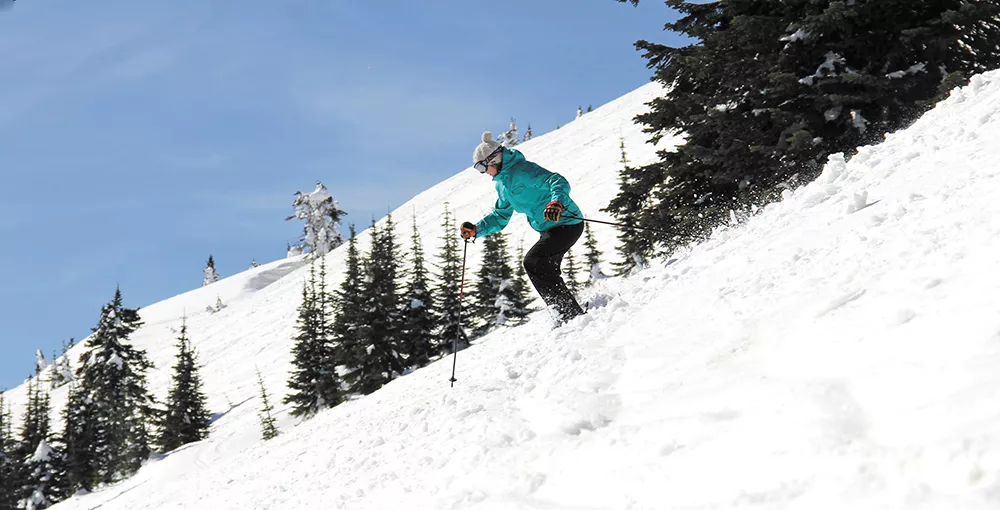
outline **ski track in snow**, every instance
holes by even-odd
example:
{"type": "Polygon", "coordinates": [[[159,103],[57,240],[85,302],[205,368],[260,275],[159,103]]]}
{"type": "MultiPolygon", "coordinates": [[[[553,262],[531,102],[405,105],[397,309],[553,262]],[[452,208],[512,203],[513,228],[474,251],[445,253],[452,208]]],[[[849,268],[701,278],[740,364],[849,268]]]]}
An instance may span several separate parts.
{"type": "MultiPolygon", "coordinates": [[[[58,505],[58,509],[250,508],[441,509],[844,509],[996,509],[1000,503],[1000,320],[992,298],[1000,284],[1000,71],[981,76],[908,129],[862,151],[849,163],[834,157],[816,182],[790,192],[743,225],[718,230],[710,240],[676,255],[676,260],[625,279],[604,280],[583,297],[596,305],[585,315],[554,331],[541,311],[525,326],[494,332],[459,354],[456,387],[449,389],[450,357],[394,381],[379,391],[297,424],[279,407],[280,437],[266,443],[259,440],[254,364],[260,368],[274,402],[280,402],[288,369],[291,330],[305,268],[273,281],[262,275],[292,261],[275,262],[149,307],[143,314],[148,324],[134,336],[161,368],[169,367],[178,319],[187,307],[190,333],[201,358],[212,411],[219,415],[210,438],[149,463],[134,478],[58,505]],[[200,312],[218,296],[229,306],[216,315],[200,312]]],[[[653,160],[653,150],[630,120],[659,89],[651,84],[524,146],[527,156],[546,165],[561,161],[588,215],[614,195],[618,138],[623,133],[634,164],[653,160]]],[[[394,213],[404,235],[415,210],[430,254],[437,245],[440,205],[450,199],[460,221],[477,218],[491,204],[489,183],[466,171],[413,199],[394,213]]],[[[169,370],[159,370],[149,380],[157,395],[165,394],[169,370]]],[[[610,252],[614,231],[594,229],[605,252],[610,252]]],[[[339,272],[343,249],[327,256],[334,275],[339,272]]],[[[514,234],[525,234],[524,219],[513,218],[514,234]]],[[[16,407],[23,399],[23,387],[11,392],[16,407]]]]}

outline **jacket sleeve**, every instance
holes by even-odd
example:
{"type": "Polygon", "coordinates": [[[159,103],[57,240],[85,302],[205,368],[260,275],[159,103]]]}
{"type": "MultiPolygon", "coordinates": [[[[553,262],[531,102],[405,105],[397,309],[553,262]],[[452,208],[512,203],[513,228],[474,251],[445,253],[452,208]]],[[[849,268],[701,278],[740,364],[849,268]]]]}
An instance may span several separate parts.
{"type": "Polygon", "coordinates": [[[476,225],[476,238],[484,237],[501,231],[506,227],[510,220],[513,212],[513,207],[505,198],[500,197],[495,204],[492,212],[479,221],[476,225]]]}
{"type": "Polygon", "coordinates": [[[569,202],[570,184],[562,175],[547,170],[535,164],[531,172],[527,172],[522,177],[524,184],[535,188],[548,190],[550,197],[550,201],[558,202],[564,206],[569,202]]]}

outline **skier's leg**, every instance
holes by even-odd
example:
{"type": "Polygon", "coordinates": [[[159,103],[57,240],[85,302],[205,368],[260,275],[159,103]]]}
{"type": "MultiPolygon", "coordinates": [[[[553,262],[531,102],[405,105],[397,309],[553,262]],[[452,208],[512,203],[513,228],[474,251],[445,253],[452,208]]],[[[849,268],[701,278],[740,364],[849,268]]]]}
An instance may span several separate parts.
{"type": "Polygon", "coordinates": [[[564,321],[585,313],[562,278],[560,267],[564,254],[578,241],[585,227],[581,224],[559,226],[542,233],[540,239],[526,254],[523,263],[526,272],[532,283],[547,305],[552,306],[564,321]]]}

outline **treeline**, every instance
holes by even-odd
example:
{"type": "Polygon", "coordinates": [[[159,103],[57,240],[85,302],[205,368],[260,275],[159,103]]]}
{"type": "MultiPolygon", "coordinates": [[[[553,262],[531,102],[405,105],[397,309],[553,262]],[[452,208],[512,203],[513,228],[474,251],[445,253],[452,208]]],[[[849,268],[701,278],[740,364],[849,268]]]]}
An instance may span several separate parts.
{"type": "MultiPolygon", "coordinates": [[[[534,295],[521,264],[523,248],[513,255],[506,236],[498,234],[482,239],[482,264],[476,272],[467,268],[463,291],[462,262],[464,257],[454,218],[446,205],[441,226],[444,235],[434,264],[429,268],[420,236],[414,222],[407,255],[403,254],[391,214],[382,226],[372,223],[368,253],[359,253],[354,225],[350,226],[344,277],[337,289],[328,289],[325,263],[322,258],[314,262],[302,291],[293,350],[293,369],[288,384],[290,392],[283,401],[291,405],[294,416],[310,416],[324,408],[336,406],[351,395],[368,395],[394,379],[451,353],[454,345],[463,350],[471,340],[501,327],[523,324],[533,310],[534,295]],[[459,309],[460,293],[464,293],[463,313],[459,309]]],[[[579,266],[573,256],[568,257],[563,269],[568,283],[575,290],[602,277],[600,270],[601,251],[587,229],[587,267],[579,266]]]]}
{"type": "MultiPolygon", "coordinates": [[[[620,194],[605,208],[623,222],[661,231],[622,230],[623,273],[655,254],[662,254],[707,236],[712,229],[734,217],[743,217],[779,197],[781,192],[816,178],[832,153],[853,154],[859,145],[878,142],[885,134],[907,126],[972,75],[1000,67],[1000,4],[994,0],[752,0],[705,2],[666,0],[667,5],[680,13],[679,18],[666,24],[666,29],[686,36],[697,42],[680,48],[640,40],[636,45],[654,71],[654,79],[667,87],[666,94],[650,103],[651,111],[637,117],[655,141],[672,134],[682,134],[685,140],[675,148],[659,152],[660,161],[643,167],[625,166],[620,175],[620,194]]],[[[637,4],[640,0],[617,0],[637,4]]]]}
{"type": "Polygon", "coordinates": [[[158,404],[146,387],[146,373],[153,368],[144,351],[131,345],[130,337],[142,324],[138,311],[124,306],[120,290],[116,290],[113,300],[103,306],[97,326],[88,338],[76,369],[70,370],[66,352],[48,372],[49,381],[43,380],[42,363],[37,364],[35,376],[28,380],[28,400],[17,438],[12,429],[12,411],[0,392],[0,510],[43,509],[76,493],[121,480],[136,472],[154,451],[167,452],[185,444],[205,438],[210,424],[195,353],[188,338],[186,325],[182,324],[177,342],[177,360],[165,405],[158,404]],[[67,404],[61,416],[63,424],[61,433],[55,433],[51,424],[50,397],[43,383],[53,386],[69,384],[67,404]]]}

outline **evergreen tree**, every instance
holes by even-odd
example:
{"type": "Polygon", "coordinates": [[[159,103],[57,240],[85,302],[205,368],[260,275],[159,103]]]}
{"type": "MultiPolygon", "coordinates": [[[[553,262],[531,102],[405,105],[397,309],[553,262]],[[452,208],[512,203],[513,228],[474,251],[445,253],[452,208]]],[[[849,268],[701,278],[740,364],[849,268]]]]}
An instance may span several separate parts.
{"type": "Polygon", "coordinates": [[[582,107],[578,107],[578,109],[576,113],[576,118],[578,119],[584,115],[584,111],[583,111],[582,107]]]}
{"type": "Polygon", "coordinates": [[[209,285],[218,281],[219,277],[216,271],[214,260],[211,254],[204,270],[203,287],[209,285]]]}
{"type": "Polygon", "coordinates": [[[88,491],[96,487],[100,479],[98,453],[95,444],[96,429],[98,424],[95,416],[95,407],[88,403],[86,393],[77,382],[70,382],[67,405],[63,411],[64,427],[62,435],[66,472],[66,483],[70,493],[80,490],[88,491]]]}
{"type": "MultiPolygon", "coordinates": [[[[299,191],[294,194],[296,198],[293,204],[294,214],[285,220],[298,219],[306,220],[301,241],[313,257],[322,256],[344,243],[344,239],[340,231],[341,219],[346,213],[339,209],[339,204],[321,182],[317,182],[315,190],[309,194],[299,191]]],[[[289,255],[293,254],[290,249],[289,255]]]]}
{"type": "Polygon", "coordinates": [[[532,129],[530,124],[529,124],[526,131],[525,132],[523,137],[523,141],[526,142],[532,139],[533,137],[532,129]]]}
{"type": "Polygon", "coordinates": [[[648,222],[649,211],[647,207],[649,188],[658,177],[651,167],[638,170],[630,166],[626,151],[624,137],[621,137],[620,144],[622,169],[619,174],[619,193],[602,211],[613,213],[626,228],[620,228],[618,238],[620,242],[617,248],[623,260],[614,264],[618,275],[626,275],[636,268],[645,267],[645,259],[654,253],[654,238],[648,231],[638,230],[632,227],[648,222]]]}
{"type": "Polygon", "coordinates": [[[54,389],[60,387],[73,379],[73,374],[68,354],[68,349],[76,342],[71,337],[68,343],[63,342],[62,351],[58,356],[53,355],[53,367],[50,379],[50,387],[54,389]]]}
{"type": "Polygon", "coordinates": [[[207,409],[206,397],[202,389],[202,385],[196,353],[187,336],[186,320],[182,324],[180,335],[177,339],[177,348],[176,363],[173,368],[172,382],[169,392],[157,442],[160,449],[164,452],[168,452],[186,444],[202,440],[207,437],[210,424],[210,414],[207,409]]]}
{"type": "Polygon", "coordinates": [[[586,113],[589,113],[593,111],[593,109],[592,105],[588,105],[588,107],[586,111],[586,113]]]}
{"type": "Polygon", "coordinates": [[[442,225],[444,229],[443,244],[438,256],[438,284],[435,290],[435,295],[439,298],[440,321],[441,325],[437,333],[437,344],[440,351],[446,354],[451,353],[453,342],[457,343],[457,349],[461,350],[468,346],[468,338],[465,332],[467,317],[461,315],[460,300],[463,273],[462,262],[455,222],[445,203],[444,219],[442,225]]]}
{"type": "Polygon", "coordinates": [[[333,345],[331,341],[332,329],[330,321],[330,301],[325,284],[326,275],[325,259],[320,258],[320,280],[317,284],[315,263],[310,269],[310,278],[303,286],[302,304],[300,304],[293,350],[293,361],[294,369],[288,385],[292,392],[284,398],[284,403],[293,404],[291,415],[310,417],[323,408],[338,405],[341,400],[339,379],[336,372],[333,345]]]}
{"type": "Polygon", "coordinates": [[[137,310],[124,308],[120,290],[116,289],[114,299],[102,308],[100,321],[86,344],[87,350],[81,357],[81,364],[77,373],[84,407],[90,408],[78,416],[87,421],[82,427],[92,429],[91,440],[84,446],[90,450],[96,470],[89,479],[82,481],[88,489],[101,482],[108,483],[121,479],[137,471],[151,451],[147,421],[155,417],[154,402],[146,387],[146,371],[153,367],[143,350],[134,348],[129,342],[129,336],[142,324],[137,310]]]}
{"type": "Polygon", "coordinates": [[[261,407],[258,414],[261,426],[262,435],[262,439],[266,441],[275,438],[279,433],[276,427],[275,420],[272,414],[274,409],[270,402],[262,377],[258,368],[257,374],[260,393],[261,407]]]}
{"type": "Polygon", "coordinates": [[[21,470],[19,481],[21,485],[19,495],[23,506],[28,509],[39,509],[46,508],[66,497],[65,467],[61,452],[53,448],[49,441],[50,431],[50,414],[51,408],[49,395],[41,389],[41,380],[34,378],[29,384],[29,397],[22,425],[20,443],[14,453],[21,470]]]}
{"type": "Polygon", "coordinates": [[[438,319],[436,312],[434,295],[430,287],[429,276],[425,267],[424,252],[414,216],[412,225],[411,252],[412,268],[410,272],[410,279],[402,301],[403,311],[403,327],[401,335],[401,352],[406,355],[405,364],[408,368],[419,368],[428,364],[431,358],[437,354],[433,333],[438,319]]]}
{"type": "MultiPolygon", "coordinates": [[[[858,145],[880,139],[885,133],[906,126],[942,96],[942,88],[964,82],[971,73],[1000,66],[1000,47],[995,43],[1000,35],[1000,4],[994,1],[960,0],[805,1],[773,2],[740,1],[701,3],[667,0],[683,16],[665,27],[698,41],[688,46],[677,48],[641,41],[636,44],[655,70],[655,79],[669,86],[665,96],[650,103],[651,111],[638,117],[656,141],[670,133],[684,132],[685,142],[671,151],[662,151],[660,163],[624,171],[622,191],[608,209],[621,219],[633,218],[643,226],[658,228],[667,234],[641,234],[644,243],[655,241],[668,251],[705,236],[735,210],[745,210],[774,199],[781,191],[817,176],[830,153],[852,153],[858,145]]],[[[647,255],[651,250],[642,246],[629,246],[629,254],[647,255]]]]}
{"type": "Polygon", "coordinates": [[[252,259],[250,266],[251,269],[259,267],[260,264],[254,259],[252,259]]]}
{"type": "Polygon", "coordinates": [[[0,392],[0,510],[16,510],[18,506],[18,496],[20,489],[19,474],[20,470],[15,454],[16,443],[12,434],[12,418],[10,410],[5,398],[5,392],[0,392]]]}
{"type": "Polygon", "coordinates": [[[364,307],[361,312],[361,322],[357,330],[359,343],[351,349],[344,379],[351,393],[370,394],[403,372],[405,363],[399,352],[403,327],[403,321],[398,283],[398,251],[392,219],[390,214],[383,229],[379,229],[373,220],[371,230],[371,248],[364,262],[365,284],[363,291],[364,307]]]}
{"type": "Polygon", "coordinates": [[[345,264],[345,273],[339,289],[335,293],[333,301],[335,310],[333,324],[332,338],[335,351],[335,365],[347,367],[353,366],[354,361],[353,354],[361,343],[361,327],[363,323],[364,295],[362,291],[364,286],[361,257],[358,250],[355,226],[351,224],[349,228],[350,236],[345,264]]]}
{"type": "Polygon", "coordinates": [[[587,284],[590,285],[596,281],[605,277],[600,267],[601,257],[602,253],[597,246],[597,242],[591,231],[590,225],[588,222],[585,226],[585,241],[584,245],[587,250],[585,257],[586,261],[585,269],[589,269],[587,284]]]}
{"type": "Polygon", "coordinates": [[[500,136],[499,142],[506,147],[512,147],[518,145],[520,142],[516,125],[515,119],[511,118],[509,129],[500,136]]]}
{"type": "Polygon", "coordinates": [[[571,249],[567,253],[564,261],[563,276],[564,280],[571,292],[575,295],[579,293],[581,286],[577,276],[580,271],[580,266],[578,265],[571,249]]]}
{"type": "Polygon", "coordinates": [[[47,508],[69,496],[68,489],[66,485],[64,456],[56,444],[52,443],[47,439],[42,439],[30,457],[26,461],[28,486],[23,503],[25,510],[39,510],[47,508]]]}
{"type": "Polygon", "coordinates": [[[482,262],[474,289],[470,296],[471,302],[469,313],[470,321],[475,324],[474,335],[481,336],[507,323],[509,313],[513,304],[513,271],[511,267],[504,234],[495,234],[484,238],[482,262]]]}
{"type": "Polygon", "coordinates": [[[511,285],[510,306],[506,314],[508,322],[507,323],[513,326],[522,324],[526,322],[529,315],[534,311],[531,305],[533,298],[530,284],[523,266],[524,255],[523,244],[519,244],[518,248],[516,268],[511,285]]]}

